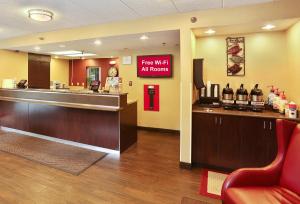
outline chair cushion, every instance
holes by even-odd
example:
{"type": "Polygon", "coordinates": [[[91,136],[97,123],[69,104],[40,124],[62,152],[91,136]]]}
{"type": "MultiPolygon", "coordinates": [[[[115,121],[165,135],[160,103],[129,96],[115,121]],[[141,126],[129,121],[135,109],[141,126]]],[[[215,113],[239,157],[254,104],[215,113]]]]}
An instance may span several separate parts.
{"type": "Polygon", "coordinates": [[[298,125],[294,130],[293,134],[292,134],[288,148],[285,159],[280,180],[280,186],[284,187],[300,195],[300,178],[299,173],[300,175],[300,150],[299,152],[300,144],[300,126],[298,125]]]}
{"type": "Polygon", "coordinates": [[[223,198],[224,204],[278,204],[299,204],[300,202],[300,196],[293,192],[285,188],[278,186],[275,186],[271,187],[235,187],[227,189],[223,198]]]}

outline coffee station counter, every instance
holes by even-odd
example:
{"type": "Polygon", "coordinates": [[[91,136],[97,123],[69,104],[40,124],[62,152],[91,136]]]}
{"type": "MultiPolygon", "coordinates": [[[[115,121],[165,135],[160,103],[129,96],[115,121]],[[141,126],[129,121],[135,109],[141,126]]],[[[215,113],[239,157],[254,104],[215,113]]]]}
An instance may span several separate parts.
{"type": "Polygon", "coordinates": [[[241,116],[248,117],[261,118],[280,119],[292,120],[295,121],[300,122],[300,118],[299,117],[295,119],[293,118],[289,118],[286,116],[282,114],[274,112],[275,111],[265,110],[261,112],[246,111],[232,110],[227,110],[223,108],[209,108],[201,107],[197,105],[193,105],[193,112],[196,113],[216,114],[223,115],[241,116]]]}
{"type": "Polygon", "coordinates": [[[219,170],[231,171],[236,169],[250,167],[262,167],[271,163],[274,159],[277,153],[276,123],[276,119],[286,119],[300,122],[300,118],[291,119],[281,114],[266,110],[262,112],[243,111],[233,110],[224,110],[224,108],[205,108],[195,104],[192,111],[192,165],[207,168],[211,168],[219,170]]]}
{"type": "Polygon", "coordinates": [[[22,131],[25,133],[56,138],[81,143],[103,148],[122,152],[137,141],[137,105],[136,101],[127,103],[127,93],[114,93],[110,94],[104,93],[95,93],[88,91],[78,91],[38,89],[0,89],[0,122],[1,128],[19,132],[22,131]]]}

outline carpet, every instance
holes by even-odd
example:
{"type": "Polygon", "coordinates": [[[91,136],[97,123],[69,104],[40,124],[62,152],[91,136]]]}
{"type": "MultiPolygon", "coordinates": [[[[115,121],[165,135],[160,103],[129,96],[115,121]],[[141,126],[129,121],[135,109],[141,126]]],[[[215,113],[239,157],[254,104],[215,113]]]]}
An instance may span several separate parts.
{"type": "Polygon", "coordinates": [[[209,198],[221,199],[221,192],[223,183],[228,175],[226,174],[208,170],[204,169],[201,175],[201,183],[199,193],[200,194],[204,196],[211,197],[209,198]]]}
{"type": "Polygon", "coordinates": [[[70,173],[74,175],[78,175],[84,171],[98,161],[103,158],[107,154],[100,152],[94,151],[78,147],[73,146],[45,140],[38,138],[26,136],[19,134],[7,132],[8,133],[0,132],[0,151],[7,152],[44,165],[61,170],[65,172],[70,173]]]}

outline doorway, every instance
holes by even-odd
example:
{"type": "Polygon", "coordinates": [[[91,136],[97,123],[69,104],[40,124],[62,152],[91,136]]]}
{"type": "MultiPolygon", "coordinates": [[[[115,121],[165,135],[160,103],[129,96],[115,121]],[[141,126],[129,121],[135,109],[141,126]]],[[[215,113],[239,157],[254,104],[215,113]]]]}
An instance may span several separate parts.
{"type": "Polygon", "coordinates": [[[101,69],[100,67],[90,66],[88,67],[87,68],[87,81],[86,83],[88,87],[92,81],[102,81],[100,80],[101,78],[101,69]]]}

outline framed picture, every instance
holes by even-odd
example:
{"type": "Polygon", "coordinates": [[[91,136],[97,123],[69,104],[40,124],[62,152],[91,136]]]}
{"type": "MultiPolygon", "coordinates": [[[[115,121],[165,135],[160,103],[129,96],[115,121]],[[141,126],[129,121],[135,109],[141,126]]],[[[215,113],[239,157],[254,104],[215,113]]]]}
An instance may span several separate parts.
{"type": "Polygon", "coordinates": [[[145,56],[137,56],[137,75],[138,77],[151,78],[168,78],[172,77],[172,68],[173,64],[172,59],[172,55],[147,55],[145,56]]]}
{"type": "Polygon", "coordinates": [[[227,39],[226,37],[227,51],[227,76],[245,76],[245,38],[243,37],[228,37],[227,39]]]}

